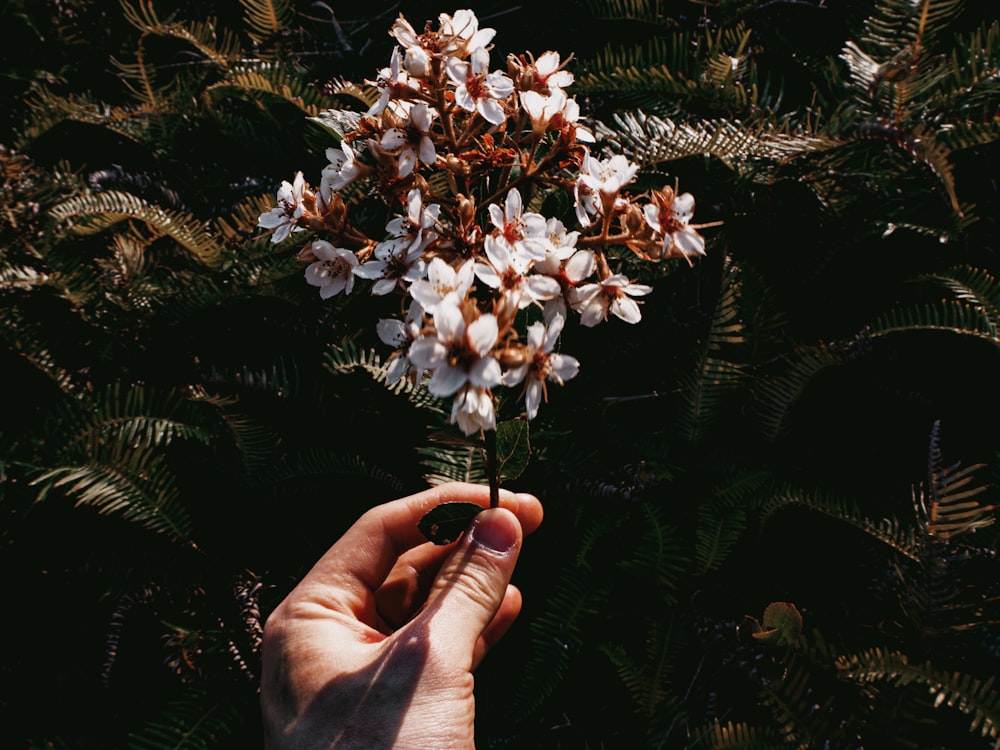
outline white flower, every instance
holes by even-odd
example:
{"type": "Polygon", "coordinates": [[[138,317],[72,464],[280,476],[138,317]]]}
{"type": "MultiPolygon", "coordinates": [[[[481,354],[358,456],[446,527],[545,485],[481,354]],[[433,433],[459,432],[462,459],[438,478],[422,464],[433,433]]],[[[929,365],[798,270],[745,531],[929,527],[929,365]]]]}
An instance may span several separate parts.
{"type": "Polygon", "coordinates": [[[576,214],[582,226],[589,226],[589,215],[603,214],[613,208],[623,187],[633,180],[638,170],[638,165],[630,162],[623,155],[617,154],[607,159],[599,160],[592,157],[589,152],[584,155],[581,165],[581,173],[574,186],[576,214]]]}
{"type": "Polygon", "coordinates": [[[453,399],[450,421],[457,424],[463,432],[468,435],[474,434],[482,430],[496,430],[496,424],[494,404],[491,390],[487,388],[477,387],[467,384],[460,389],[453,399]]]}
{"type": "Polygon", "coordinates": [[[432,314],[437,306],[446,300],[456,305],[466,297],[475,280],[473,261],[469,259],[456,270],[442,259],[435,257],[427,265],[427,278],[414,281],[409,290],[410,296],[420,304],[427,313],[432,314]]]}
{"type": "Polygon", "coordinates": [[[488,286],[502,292],[504,301],[513,308],[524,308],[534,303],[556,297],[560,294],[561,288],[558,281],[546,275],[529,275],[532,259],[521,254],[503,238],[489,235],[484,240],[484,249],[489,263],[476,263],[474,268],[477,277],[488,286]]]}
{"type": "Polygon", "coordinates": [[[419,336],[423,314],[419,304],[413,303],[410,307],[405,321],[394,319],[380,319],[376,326],[376,332],[383,343],[392,346],[395,350],[390,357],[386,373],[386,387],[392,387],[403,378],[411,375],[415,379],[420,376],[420,371],[409,360],[408,351],[411,344],[419,336]]]}
{"type": "Polygon", "coordinates": [[[268,229],[274,229],[271,239],[271,243],[278,243],[288,237],[291,232],[303,231],[303,227],[297,225],[297,219],[306,213],[303,203],[303,192],[306,187],[302,171],[296,173],[293,183],[283,181],[277,193],[277,206],[259,216],[258,221],[258,226],[268,229]]]}
{"type": "Polygon", "coordinates": [[[543,259],[546,249],[546,218],[539,214],[530,212],[523,212],[522,199],[519,191],[512,187],[507,194],[503,209],[491,203],[488,207],[491,223],[497,228],[504,239],[526,255],[535,259],[543,259]]]}
{"type": "Polygon", "coordinates": [[[562,115],[567,103],[567,97],[561,89],[557,89],[545,95],[533,90],[520,92],[519,96],[522,108],[528,115],[532,123],[533,133],[539,135],[547,130],[552,119],[558,115],[562,115]]]}
{"type": "MultiPolygon", "coordinates": [[[[402,69],[402,55],[399,47],[395,47],[392,52],[389,67],[381,70],[374,85],[380,90],[379,100],[366,112],[366,116],[372,116],[380,114],[389,106],[391,100],[398,97],[400,90],[405,94],[407,89],[419,89],[419,83],[409,77],[408,72],[402,69]]],[[[392,111],[402,115],[406,110],[395,106],[392,111]]]]}
{"type": "Polygon", "coordinates": [[[330,163],[322,170],[321,195],[324,201],[329,203],[331,193],[341,189],[360,177],[363,172],[363,166],[357,161],[355,152],[346,140],[341,142],[339,149],[333,147],[326,149],[326,156],[330,163]]]}
{"type": "Polygon", "coordinates": [[[570,294],[570,306],[581,314],[581,324],[587,327],[592,327],[606,319],[609,312],[628,323],[637,323],[642,318],[638,304],[632,297],[648,295],[652,290],[651,286],[631,283],[624,274],[616,274],[600,282],[582,285],[573,289],[570,294]]]}
{"type": "Polygon", "coordinates": [[[573,74],[560,68],[560,55],[554,51],[547,51],[534,62],[535,78],[538,83],[547,87],[551,90],[557,90],[572,84],[574,80],[573,74]]]}
{"type": "Polygon", "coordinates": [[[425,246],[437,236],[434,232],[424,231],[436,225],[440,212],[440,206],[436,204],[431,204],[425,207],[422,202],[422,194],[420,188],[412,188],[407,195],[407,215],[393,218],[386,224],[386,229],[394,239],[406,240],[406,244],[425,246]]]}
{"type": "Polygon", "coordinates": [[[534,419],[541,401],[547,400],[546,381],[550,381],[562,386],[565,381],[575,377],[579,370],[579,363],[576,358],[552,351],[564,326],[565,318],[562,314],[555,314],[550,319],[547,325],[538,321],[527,328],[527,350],[528,361],[522,366],[509,370],[503,375],[502,384],[506,386],[513,386],[525,380],[524,388],[527,419],[534,419]]]}
{"type": "Polygon", "coordinates": [[[413,105],[409,112],[409,124],[403,128],[389,128],[382,136],[380,146],[389,151],[398,151],[398,169],[399,177],[404,178],[410,175],[414,168],[418,159],[426,165],[433,166],[437,157],[435,147],[429,135],[435,112],[425,102],[413,105]]]}
{"type": "Polygon", "coordinates": [[[447,74],[457,86],[455,93],[455,101],[458,106],[469,112],[477,112],[487,121],[495,125],[501,124],[507,119],[501,101],[511,95],[514,89],[513,81],[502,72],[488,72],[489,52],[481,46],[473,51],[469,62],[454,58],[448,58],[446,65],[447,74]]]}
{"type": "Polygon", "coordinates": [[[465,57],[479,49],[483,48],[491,42],[497,32],[492,28],[478,29],[478,19],[473,11],[468,9],[462,9],[455,12],[454,17],[444,13],[439,14],[439,29],[437,34],[447,42],[441,49],[442,54],[461,57],[465,57]]]}
{"type": "Polygon", "coordinates": [[[413,342],[409,350],[409,359],[416,366],[433,372],[428,385],[428,391],[433,395],[440,397],[453,395],[467,383],[480,388],[492,388],[499,384],[501,379],[500,363],[490,354],[498,339],[498,322],[493,314],[483,314],[468,324],[458,304],[446,301],[437,305],[433,313],[434,332],[422,336],[413,342]]]}
{"type": "Polygon", "coordinates": [[[348,250],[336,247],[324,240],[317,240],[311,244],[311,250],[318,260],[307,267],[305,271],[305,278],[310,285],[320,287],[320,298],[327,299],[342,292],[349,295],[354,285],[354,271],[358,266],[358,260],[354,253],[348,250]]]}
{"type": "Polygon", "coordinates": [[[705,255],[705,240],[689,223],[693,215],[695,203],[694,197],[689,193],[679,195],[670,200],[674,192],[668,188],[664,192],[654,191],[654,202],[643,207],[643,214],[648,225],[663,237],[663,244],[661,254],[663,258],[684,257],[690,264],[690,258],[694,256],[705,255]]]}
{"type": "Polygon", "coordinates": [[[393,239],[377,244],[374,250],[372,259],[354,269],[354,276],[374,281],[371,290],[371,295],[382,296],[392,291],[398,286],[405,286],[423,277],[426,267],[423,257],[423,246],[419,244],[412,244],[399,239],[393,239]]]}

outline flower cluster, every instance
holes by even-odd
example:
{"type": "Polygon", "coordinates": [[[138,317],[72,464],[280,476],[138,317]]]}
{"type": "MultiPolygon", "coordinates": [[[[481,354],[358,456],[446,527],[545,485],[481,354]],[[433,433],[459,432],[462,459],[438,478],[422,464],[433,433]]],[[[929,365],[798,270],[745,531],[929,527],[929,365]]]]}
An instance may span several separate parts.
{"type": "Polygon", "coordinates": [[[402,378],[425,379],[432,395],[452,399],[451,419],[467,434],[496,428],[494,388],[520,386],[528,419],[534,418],[551,382],[560,385],[578,374],[578,360],[557,350],[560,333],[572,314],[590,328],[614,316],[630,324],[640,321],[640,299],[652,289],[612,270],[615,248],[651,261],[704,255],[705,241],[691,222],[695,199],[668,187],[634,196],[627,191],[639,168],[619,154],[602,158],[591,152],[594,136],[581,124],[579,104],[564,91],[574,78],[556,52],[510,56],[504,70],[491,70],[492,28],[481,28],[473,11],[459,10],[419,32],[401,15],[389,31],[398,43],[388,64],[371,83],[379,98],[328,154],[317,190],[306,183],[301,172],[277,191],[277,206],[259,217],[259,226],[273,230],[272,241],[280,242],[294,232],[309,231],[316,237],[300,255],[308,264],[304,277],[325,298],[353,292],[357,278],[366,281],[372,295],[398,294],[406,300],[401,318],[380,320],[376,329],[381,340],[394,349],[387,374],[391,386],[402,378]],[[372,239],[352,223],[349,196],[378,194],[391,215],[382,237],[372,239]],[[553,190],[572,196],[577,229],[532,210],[553,190]]]}

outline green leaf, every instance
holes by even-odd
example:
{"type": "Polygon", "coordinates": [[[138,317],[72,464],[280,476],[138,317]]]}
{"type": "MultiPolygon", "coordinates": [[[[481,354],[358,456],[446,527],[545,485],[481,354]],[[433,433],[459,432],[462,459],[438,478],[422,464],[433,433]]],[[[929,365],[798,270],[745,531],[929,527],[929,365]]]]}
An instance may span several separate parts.
{"type": "Polygon", "coordinates": [[[523,419],[516,419],[498,423],[496,433],[497,465],[499,475],[502,480],[513,480],[520,476],[527,467],[530,455],[529,432],[528,422],[523,419]]]}
{"type": "Polygon", "coordinates": [[[468,527],[472,520],[483,508],[475,503],[461,502],[450,502],[440,504],[424,515],[418,524],[420,530],[428,540],[438,545],[448,544],[456,540],[468,527]]]}
{"type": "Polygon", "coordinates": [[[776,645],[789,644],[797,640],[802,631],[803,621],[802,616],[794,605],[786,602],[773,602],[765,608],[763,623],[763,630],[752,634],[755,639],[769,645],[776,645]]]}

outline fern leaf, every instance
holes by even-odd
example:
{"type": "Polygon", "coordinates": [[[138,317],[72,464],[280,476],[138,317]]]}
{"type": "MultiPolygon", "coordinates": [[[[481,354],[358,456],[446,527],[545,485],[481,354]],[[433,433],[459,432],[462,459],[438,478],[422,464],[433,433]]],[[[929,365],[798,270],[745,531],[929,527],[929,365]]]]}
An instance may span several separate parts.
{"type": "MultiPolygon", "coordinates": [[[[994,687],[995,677],[982,681],[966,673],[945,671],[936,667],[931,663],[915,664],[903,653],[875,648],[860,653],[842,656],[837,660],[836,665],[841,678],[864,684],[883,682],[900,687],[919,685],[929,690],[934,697],[935,708],[945,705],[956,708],[971,718],[970,731],[997,740],[1000,736],[1000,695],[994,687]]],[[[994,747],[1000,747],[1000,741],[996,741],[994,747]]]]}
{"type": "Polygon", "coordinates": [[[897,552],[914,561],[921,560],[921,552],[911,530],[903,528],[898,520],[891,517],[876,521],[864,516],[856,504],[821,490],[805,491],[786,488],[769,497],[761,506],[761,522],[765,523],[775,512],[792,507],[799,507],[837,519],[860,530],[874,539],[892,548],[897,552]]]}
{"type": "Polygon", "coordinates": [[[239,0],[244,9],[244,18],[249,36],[257,43],[262,43],[282,33],[285,29],[292,15],[292,8],[290,0],[239,0]]]}
{"type": "Polygon", "coordinates": [[[419,446],[417,451],[424,469],[424,478],[431,486],[456,481],[477,484],[488,484],[488,479],[481,447],[477,445],[464,444],[452,445],[434,443],[429,445],[419,446]]]}
{"type": "Polygon", "coordinates": [[[746,375],[744,366],[731,358],[735,350],[746,341],[740,313],[740,270],[727,261],[727,267],[719,297],[716,303],[707,339],[699,362],[693,373],[683,380],[682,403],[676,431],[693,444],[698,444],[720,415],[720,408],[726,396],[744,383],[746,375]]]}
{"type": "Polygon", "coordinates": [[[711,725],[701,730],[696,747],[708,750],[772,750],[776,745],[775,738],[768,732],[762,728],[750,725],[745,722],[735,723],[728,721],[724,725],[717,719],[711,725]]]}
{"type": "Polygon", "coordinates": [[[159,716],[149,720],[140,728],[130,734],[128,747],[133,750],[161,750],[168,748],[175,750],[212,750],[220,746],[244,720],[245,707],[212,699],[202,689],[188,688],[184,693],[164,706],[159,716]]]}
{"type": "Polygon", "coordinates": [[[784,359],[785,370],[777,374],[758,378],[754,388],[755,405],[765,439],[773,441],[787,430],[791,412],[808,386],[820,372],[843,364],[843,358],[829,347],[819,346],[798,347],[784,359]]]}
{"type": "Polygon", "coordinates": [[[72,197],[53,207],[50,214],[54,220],[69,222],[76,233],[85,234],[100,232],[124,220],[135,220],[143,222],[156,231],[171,238],[202,264],[211,268],[220,268],[226,261],[227,251],[205,232],[202,223],[184,213],[167,210],[131,194],[117,191],[109,191],[72,197]]]}
{"type": "Polygon", "coordinates": [[[94,507],[100,514],[115,515],[155,533],[164,535],[173,540],[191,544],[189,537],[191,522],[186,509],[181,505],[179,493],[160,453],[142,449],[130,450],[126,456],[119,446],[112,446],[109,456],[83,464],[60,466],[48,470],[32,480],[31,485],[38,487],[37,501],[44,501],[53,490],[60,490],[78,505],[94,507]]]}
{"type": "Polygon", "coordinates": [[[944,300],[936,304],[929,304],[895,309],[876,319],[868,329],[873,340],[901,333],[911,333],[918,330],[947,332],[986,340],[996,344],[1000,343],[997,327],[981,306],[961,300],[944,300]]]}

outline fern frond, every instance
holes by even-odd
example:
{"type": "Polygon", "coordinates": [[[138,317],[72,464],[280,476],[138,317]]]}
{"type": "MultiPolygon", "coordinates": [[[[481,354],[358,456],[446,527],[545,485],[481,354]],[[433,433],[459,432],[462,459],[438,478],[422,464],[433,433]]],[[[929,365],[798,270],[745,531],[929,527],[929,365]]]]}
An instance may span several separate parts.
{"type": "Polygon", "coordinates": [[[244,18],[249,36],[257,43],[263,43],[285,31],[293,12],[290,0],[239,0],[244,9],[244,18]]]}
{"type": "Polygon", "coordinates": [[[637,539],[631,550],[622,556],[618,564],[619,570],[641,580],[657,584],[659,600],[670,606],[676,602],[675,593],[690,573],[690,561],[689,546],[677,528],[668,522],[663,511],[649,503],[642,503],[643,523],[637,539]]]}
{"type": "Polygon", "coordinates": [[[245,720],[244,713],[247,707],[212,698],[201,688],[188,686],[182,694],[165,705],[158,716],[149,720],[141,727],[130,734],[128,747],[132,750],[212,750],[220,746],[245,720]]]}
{"type": "Polygon", "coordinates": [[[773,750],[777,745],[776,738],[764,728],[753,726],[745,722],[734,723],[730,720],[723,724],[717,719],[711,724],[700,731],[696,748],[707,750],[773,750]]]}
{"type": "Polygon", "coordinates": [[[322,109],[331,107],[334,102],[331,98],[306,81],[287,65],[274,61],[251,61],[235,65],[230,68],[223,80],[206,87],[203,95],[207,98],[219,98],[236,94],[245,96],[254,101],[265,101],[269,99],[291,103],[309,116],[317,117],[322,109]]]}
{"type": "Polygon", "coordinates": [[[108,191],[99,193],[90,193],[72,197],[53,207],[50,214],[55,221],[68,222],[74,232],[81,234],[91,234],[100,232],[124,220],[134,220],[142,222],[155,231],[172,239],[198,261],[209,268],[220,268],[226,261],[228,253],[214,238],[206,233],[202,222],[185,213],[164,209],[132,194],[118,191],[108,191]]]}
{"type": "Polygon", "coordinates": [[[126,0],[120,0],[124,18],[133,26],[144,33],[184,41],[222,69],[242,56],[242,46],[238,36],[228,29],[219,28],[213,19],[199,22],[165,22],[160,19],[151,2],[141,2],[136,6],[126,0]]]}
{"type": "Polygon", "coordinates": [[[645,641],[642,655],[636,659],[622,644],[605,644],[599,649],[610,661],[632,699],[634,710],[648,726],[647,734],[652,741],[657,738],[679,721],[684,722],[686,715],[682,699],[678,693],[672,679],[677,658],[690,646],[673,617],[666,621],[659,619],[651,621],[645,641]]]}
{"type": "Polygon", "coordinates": [[[188,513],[181,503],[174,476],[167,467],[161,452],[147,448],[134,449],[118,444],[113,444],[102,451],[102,455],[86,463],[60,466],[45,471],[31,481],[31,486],[38,487],[37,501],[44,501],[55,490],[60,490],[78,506],[91,506],[101,514],[118,516],[147,530],[190,545],[191,520],[188,513]]]}
{"type": "Polygon", "coordinates": [[[840,678],[863,684],[886,683],[899,687],[918,685],[929,690],[934,697],[933,703],[936,709],[943,705],[956,708],[971,718],[969,731],[996,740],[993,748],[1000,748],[1000,693],[994,688],[995,678],[991,677],[984,682],[966,673],[945,671],[928,662],[920,664],[912,663],[904,653],[875,648],[859,653],[841,656],[836,663],[840,678]]]}
{"type": "Polygon", "coordinates": [[[73,456],[88,456],[98,454],[101,446],[114,442],[136,448],[165,448],[176,440],[193,440],[204,445],[209,443],[211,434],[204,424],[208,420],[196,412],[193,404],[175,391],[157,392],[142,386],[116,383],[87,399],[85,404],[72,403],[54,410],[51,421],[60,429],[59,454],[64,461],[73,456]]]}
{"type": "MultiPolygon", "coordinates": [[[[383,383],[387,381],[389,362],[383,363],[380,356],[374,349],[362,350],[349,340],[345,339],[338,346],[331,345],[324,354],[324,367],[334,375],[342,375],[360,371],[369,374],[375,382],[383,383]]],[[[404,377],[387,389],[395,395],[405,395],[409,401],[419,408],[428,410],[438,414],[446,413],[440,399],[431,395],[423,384],[404,377]]]]}
{"type": "Polygon", "coordinates": [[[913,2],[906,0],[880,0],[875,5],[872,15],[866,20],[862,38],[865,43],[887,56],[903,51],[918,51],[933,44],[937,36],[947,28],[964,7],[964,0],[917,0],[913,2]]]}
{"type": "Polygon", "coordinates": [[[939,423],[935,423],[930,440],[927,480],[922,488],[914,491],[914,500],[921,523],[929,535],[946,541],[962,534],[992,525],[995,521],[995,505],[984,505],[974,498],[986,491],[987,486],[983,484],[973,484],[973,474],[986,466],[980,463],[962,469],[960,462],[944,467],[939,443],[939,423]]]}
{"type": "Polygon", "coordinates": [[[1000,331],[1000,282],[987,270],[966,266],[919,277],[923,280],[928,280],[942,284],[956,299],[981,311],[991,330],[1000,331]]]}
{"type": "Polygon", "coordinates": [[[800,154],[831,149],[840,143],[834,139],[789,133],[759,125],[738,125],[728,120],[703,120],[689,124],[638,112],[613,115],[614,128],[599,124],[598,135],[634,161],[647,168],[654,168],[670,161],[696,155],[713,156],[732,169],[740,171],[753,159],[781,161],[800,154]]]}
{"type": "Polygon", "coordinates": [[[294,484],[310,478],[327,478],[331,476],[364,478],[372,480],[399,494],[405,490],[403,482],[397,477],[377,466],[372,465],[361,457],[318,448],[312,449],[282,456],[281,461],[271,462],[265,478],[273,485],[294,484]]]}
{"type": "Polygon", "coordinates": [[[776,375],[765,375],[756,380],[753,390],[755,407],[765,439],[773,441],[786,432],[791,412],[807,388],[822,371],[843,364],[843,358],[829,347],[821,346],[801,346],[784,358],[784,370],[776,375]]]}
{"type": "Polygon", "coordinates": [[[33,86],[32,96],[28,102],[32,116],[18,134],[17,148],[28,148],[36,140],[62,122],[69,121],[101,126],[133,142],[141,142],[147,139],[150,129],[149,117],[153,112],[146,106],[109,106],[85,94],[55,95],[42,85],[33,86]]]}
{"type": "Polygon", "coordinates": [[[595,614],[608,595],[608,586],[594,583],[590,565],[570,566],[562,571],[547,596],[547,609],[530,623],[531,643],[530,654],[524,665],[523,675],[514,698],[514,715],[522,717],[528,715],[556,690],[568,671],[571,660],[577,655],[583,644],[582,621],[589,615],[595,614]]]}
{"type": "Polygon", "coordinates": [[[936,304],[927,304],[895,309],[878,318],[870,325],[868,330],[873,340],[901,333],[911,333],[915,331],[940,331],[987,340],[995,344],[1000,343],[997,326],[981,306],[962,300],[944,300],[936,304]]]}
{"type": "Polygon", "coordinates": [[[708,334],[700,360],[693,372],[682,380],[681,411],[678,417],[676,432],[693,444],[698,444],[720,415],[720,408],[726,397],[745,382],[746,372],[743,363],[734,360],[733,354],[746,340],[741,314],[741,298],[740,269],[727,260],[720,294],[715,306],[708,334]]]}
{"type": "Polygon", "coordinates": [[[427,445],[419,446],[415,449],[420,458],[420,463],[424,470],[424,479],[432,486],[456,481],[477,484],[489,484],[481,447],[477,445],[432,443],[427,445]]]}
{"type": "Polygon", "coordinates": [[[717,569],[725,562],[733,548],[741,539],[746,528],[746,513],[741,508],[723,507],[710,503],[701,503],[699,507],[695,543],[695,557],[699,572],[703,574],[717,569]]]}
{"type": "Polygon", "coordinates": [[[49,338],[50,333],[40,321],[31,319],[15,306],[0,306],[0,337],[17,356],[23,359],[35,370],[54,383],[61,392],[68,394],[72,393],[72,374],[58,362],[49,338]]]}
{"type": "Polygon", "coordinates": [[[766,523],[776,512],[793,507],[800,507],[838,520],[860,530],[870,537],[884,544],[913,561],[918,562],[921,558],[921,551],[912,529],[906,528],[896,519],[889,517],[876,521],[863,515],[856,503],[836,496],[830,492],[819,490],[808,491],[785,488],[767,498],[760,506],[761,523],[766,523]]]}

